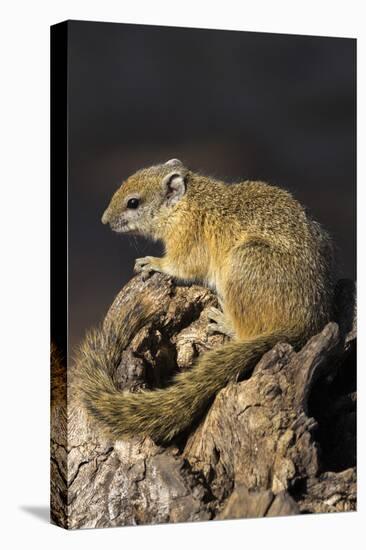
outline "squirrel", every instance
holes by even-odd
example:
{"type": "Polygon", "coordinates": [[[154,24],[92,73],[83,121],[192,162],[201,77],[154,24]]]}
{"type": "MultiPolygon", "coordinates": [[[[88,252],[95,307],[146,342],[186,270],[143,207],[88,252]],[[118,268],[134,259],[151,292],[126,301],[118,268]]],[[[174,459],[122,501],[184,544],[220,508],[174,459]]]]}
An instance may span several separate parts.
{"type": "Polygon", "coordinates": [[[223,311],[213,308],[210,313],[211,329],[230,335],[232,339],[219,348],[206,352],[190,370],[177,374],[169,387],[134,393],[117,390],[111,374],[134,331],[142,325],[148,316],[143,303],[128,313],[123,325],[112,336],[101,330],[90,334],[84,342],[78,375],[84,405],[109,435],[118,438],[130,435],[149,436],[158,441],[167,442],[188,428],[201,417],[218,391],[245,373],[250,372],[263,354],[279,342],[287,342],[296,348],[300,347],[331,319],[334,287],[332,242],[329,236],[288,191],[260,181],[248,181],[230,184],[190,171],[178,158],[165,163],[142,169],[129,177],[115,193],[101,220],[119,234],[137,234],[163,242],[166,251],[162,258],[148,256],[136,260],[135,269],[145,277],[157,271],[181,280],[200,282],[215,290],[223,311]]]}

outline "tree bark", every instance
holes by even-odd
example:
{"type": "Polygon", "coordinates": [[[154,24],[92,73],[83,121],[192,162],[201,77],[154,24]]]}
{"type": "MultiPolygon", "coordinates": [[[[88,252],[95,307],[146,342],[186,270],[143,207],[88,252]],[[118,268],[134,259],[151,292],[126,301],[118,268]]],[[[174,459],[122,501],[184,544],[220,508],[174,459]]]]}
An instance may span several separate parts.
{"type": "MultiPolygon", "coordinates": [[[[249,378],[230,384],[218,393],[206,414],[198,423],[168,446],[158,446],[149,438],[136,437],[119,441],[107,440],[69,392],[67,378],[77,375],[77,362],[67,369],[53,351],[52,371],[51,510],[53,522],[67,528],[102,527],[125,525],[287,515],[302,513],[346,511],[356,509],[356,458],[355,287],[351,281],[339,281],[335,300],[336,318],[296,353],[289,344],[280,343],[262,357],[249,378]]],[[[208,289],[198,286],[178,286],[167,276],[155,273],[148,281],[136,275],[118,294],[103,323],[108,330],[109,322],[123,319],[123,312],[135,306],[147,294],[156,306],[156,316],[135,335],[122,355],[121,362],[114,375],[119,388],[135,391],[167,386],[176,372],[192,368],[195,358],[209,350],[221,345],[227,337],[208,334],[208,307],[217,305],[216,296],[208,289]]]]}

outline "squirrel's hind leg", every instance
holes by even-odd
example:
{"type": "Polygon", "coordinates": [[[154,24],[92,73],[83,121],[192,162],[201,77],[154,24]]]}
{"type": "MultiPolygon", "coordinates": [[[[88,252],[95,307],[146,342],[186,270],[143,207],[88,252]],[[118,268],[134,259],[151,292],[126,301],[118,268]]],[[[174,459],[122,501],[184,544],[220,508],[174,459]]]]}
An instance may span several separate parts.
{"type": "Polygon", "coordinates": [[[222,311],[215,307],[210,307],[208,311],[208,316],[209,320],[214,322],[210,322],[208,326],[208,330],[209,334],[220,333],[232,337],[234,336],[234,332],[233,328],[230,323],[227,319],[222,311]]]}

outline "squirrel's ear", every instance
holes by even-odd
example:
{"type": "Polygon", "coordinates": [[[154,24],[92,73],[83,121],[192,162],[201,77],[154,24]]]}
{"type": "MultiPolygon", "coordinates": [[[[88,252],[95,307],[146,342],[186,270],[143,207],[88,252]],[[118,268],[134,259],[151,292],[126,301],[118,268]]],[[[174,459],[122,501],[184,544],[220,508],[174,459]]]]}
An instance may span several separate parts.
{"type": "Polygon", "coordinates": [[[178,202],[184,195],[186,191],[186,183],[184,175],[178,172],[172,172],[165,177],[163,181],[163,188],[165,196],[166,204],[172,206],[178,202]]]}
{"type": "Polygon", "coordinates": [[[183,166],[183,163],[178,159],[174,158],[169,160],[164,164],[166,165],[179,166],[183,166]]]}

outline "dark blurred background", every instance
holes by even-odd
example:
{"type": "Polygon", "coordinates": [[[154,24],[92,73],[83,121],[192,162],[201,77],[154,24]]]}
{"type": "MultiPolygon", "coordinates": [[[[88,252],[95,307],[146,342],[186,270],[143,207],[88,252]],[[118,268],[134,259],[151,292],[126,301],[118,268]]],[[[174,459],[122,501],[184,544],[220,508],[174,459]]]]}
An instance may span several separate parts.
{"type": "Polygon", "coordinates": [[[355,40],[347,39],[266,34],[249,32],[191,29],[70,21],[69,26],[69,324],[71,348],[79,342],[86,329],[102,320],[116,293],[132,275],[135,257],[157,253],[156,245],[134,238],[115,234],[99,220],[113,193],[124,179],[139,168],[178,157],[191,168],[230,182],[248,179],[262,179],[289,189],[332,234],[338,246],[341,276],[355,277],[355,40]]]}

